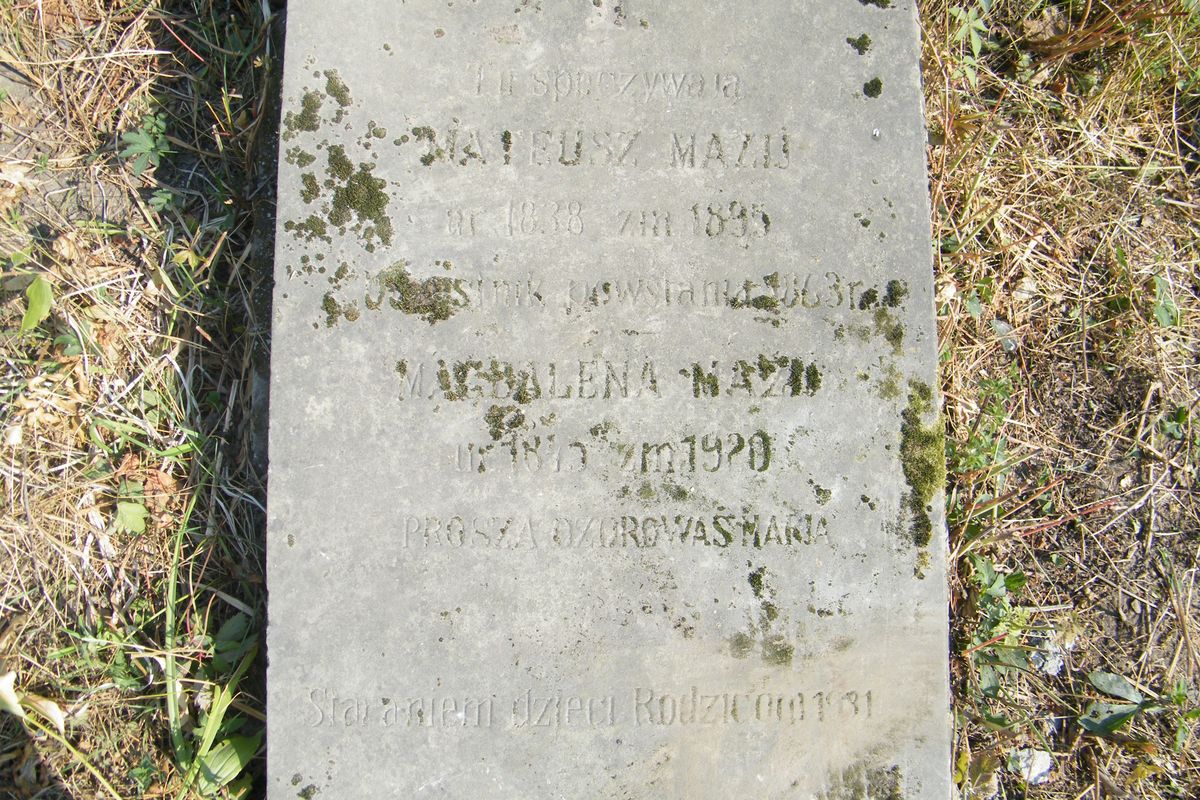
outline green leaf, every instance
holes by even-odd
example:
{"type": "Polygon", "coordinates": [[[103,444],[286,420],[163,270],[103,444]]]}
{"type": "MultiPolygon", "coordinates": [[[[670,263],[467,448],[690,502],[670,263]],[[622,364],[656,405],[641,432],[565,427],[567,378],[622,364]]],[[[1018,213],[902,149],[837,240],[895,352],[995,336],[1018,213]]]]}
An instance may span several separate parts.
{"type": "Polygon", "coordinates": [[[1079,723],[1084,729],[1096,734],[1105,735],[1113,733],[1139,712],[1141,706],[1134,704],[1116,704],[1105,702],[1094,702],[1089,705],[1083,716],[1079,718],[1079,723]]]}
{"type": "Polygon", "coordinates": [[[982,310],[982,303],[977,292],[972,292],[966,299],[966,307],[969,314],[973,317],[977,319],[981,316],[982,310]]]}
{"type": "Polygon", "coordinates": [[[1155,289],[1155,297],[1154,314],[1157,321],[1162,327],[1170,327],[1177,326],[1180,321],[1180,313],[1172,297],[1169,283],[1160,276],[1154,276],[1153,281],[1155,289]]]}
{"type": "Polygon", "coordinates": [[[260,747],[262,734],[251,737],[237,736],[221,741],[199,759],[199,773],[197,779],[197,787],[203,795],[212,795],[219,789],[232,781],[245,769],[260,747]]]}
{"type": "Polygon", "coordinates": [[[49,316],[50,311],[53,301],[53,291],[48,281],[39,274],[28,286],[25,291],[28,302],[26,310],[19,328],[19,334],[23,335],[34,328],[49,316]]]}
{"type": "Polygon", "coordinates": [[[119,500],[117,504],[116,524],[119,529],[136,534],[141,534],[145,532],[145,520],[149,513],[143,503],[129,500],[119,500]]]}
{"type": "Polygon", "coordinates": [[[244,613],[238,612],[221,626],[215,637],[213,652],[213,667],[222,672],[230,670],[233,666],[255,643],[255,637],[250,634],[250,618],[244,613]]]}
{"type": "Polygon", "coordinates": [[[1141,692],[1136,689],[1128,680],[1118,674],[1102,671],[1094,671],[1088,674],[1088,680],[1095,688],[1106,694],[1134,703],[1142,703],[1145,699],[1141,692]]]}

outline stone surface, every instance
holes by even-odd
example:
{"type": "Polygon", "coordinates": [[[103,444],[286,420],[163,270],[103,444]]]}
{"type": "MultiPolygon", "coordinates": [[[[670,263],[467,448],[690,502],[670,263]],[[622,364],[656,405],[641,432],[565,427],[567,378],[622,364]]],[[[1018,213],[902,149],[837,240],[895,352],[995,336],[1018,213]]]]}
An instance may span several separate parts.
{"type": "Polygon", "coordinates": [[[269,552],[269,796],[273,798],[940,798],[948,796],[949,735],[944,568],[935,383],[936,353],[915,13],[910,1],[694,2],[366,0],[352,5],[295,0],[289,4],[273,342],[269,552]]]}

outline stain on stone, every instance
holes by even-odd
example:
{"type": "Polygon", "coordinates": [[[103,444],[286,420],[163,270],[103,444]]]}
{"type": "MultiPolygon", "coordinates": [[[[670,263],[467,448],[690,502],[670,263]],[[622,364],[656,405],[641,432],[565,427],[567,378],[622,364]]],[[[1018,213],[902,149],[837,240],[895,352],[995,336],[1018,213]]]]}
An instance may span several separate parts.
{"type": "Polygon", "coordinates": [[[775,634],[764,639],[761,650],[761,656],[764,662],[777,666],[790,666],[794,656],[794,646],[788,642],[782,634],[775,634]]]}
{"type": "Polygon", "coordinates": [[[677,484],[666,481],[663,485],[663,489],[667,496],[676,501],[685,501],[690,495],[689,490],[677,484]]]}
{"type": "Polygon", "coordinates": [[[743,659],[747,658],[753,652],[755,643],[754,638],[748,634],[739,632],[728,639],[731,654],[734,658],[743,659]]]}
{"type": "Polygon", "coordinates": [[[905,800],[902,791],[902,773],[899,766],[880,766],[865,759],[856,762],[846,768],[831,773],[826,779],[827,787],[817,796],[817,800],[905,800]]]}
{"type": "Polygon", "coordinates": [[[894,355],[899,355],[903,352],[904,332],[904,327],[901,321],[889,313],[887,308],[877,308],[874,314],[875,332],[883,336],[886,341],[890,344],[894,355]]]}

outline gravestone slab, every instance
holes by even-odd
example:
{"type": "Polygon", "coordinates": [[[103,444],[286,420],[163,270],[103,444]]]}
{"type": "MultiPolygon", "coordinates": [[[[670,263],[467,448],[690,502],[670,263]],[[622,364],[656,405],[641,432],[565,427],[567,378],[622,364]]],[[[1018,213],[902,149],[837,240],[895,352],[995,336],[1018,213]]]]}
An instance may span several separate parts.
{"type": "Polygon", "coordinates": [[[365,0],[355,3],[289,2],[281,151],[271,396],[269,557],[269,798],[291,798],[947,798],[949,790],[947,624],[930,243],[915,11],[910,0],[667,1],[629,0],[365,0]]]}

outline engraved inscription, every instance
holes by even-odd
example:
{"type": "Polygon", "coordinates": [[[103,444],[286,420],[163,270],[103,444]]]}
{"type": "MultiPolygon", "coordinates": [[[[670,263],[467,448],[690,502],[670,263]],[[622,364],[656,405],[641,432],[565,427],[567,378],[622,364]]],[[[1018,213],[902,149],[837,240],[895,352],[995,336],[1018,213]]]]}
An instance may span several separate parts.
{"type": "Polygon", "coordinates": [[[529,688],[510,698],[497,694],[431,694],[419,696],[370,698],[344,695],[329,687],[312,688],[305,698],[308,728],[326,727],[400,729],[474,729],[500,727],[511,729],[555,728],[610,728],[624,723],[636,726],[783,725],[868,724],[878,712],[874,690],[818,691],[717,690],[694,685],[678,690],[639,686],[624,694],[545,693],[529,688]]]}

